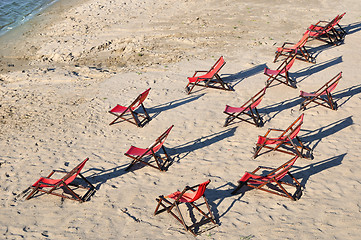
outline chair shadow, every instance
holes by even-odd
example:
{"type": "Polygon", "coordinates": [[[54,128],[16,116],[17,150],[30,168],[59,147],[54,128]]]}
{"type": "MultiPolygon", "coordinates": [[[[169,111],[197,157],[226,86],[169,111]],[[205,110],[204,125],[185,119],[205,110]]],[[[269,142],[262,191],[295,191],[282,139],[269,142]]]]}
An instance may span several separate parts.
{"type": "Polygon", "coordinates": [[[233,88],[245,79],[249,77],[253,76],[261,72],[263,72],[265,67],[267,67],[267,65],[265,64],[261,64],[250,68],[246,70],[243,70],[237,73],[233,74],[222,74],[222,78],[225,82],[230,83],[234,83],[230,86],[233,88]]]}
{"type": "Polygon", "coordinates": [[[306,166],[302,167],[293,166],[291,173],[297,179],[302,179],[300,182],[302,186],[306,186],[306,184],[310,177],[324,170],[341,165],[343,160],[346,155],[346,153],[335,156],[332,157],[318,162],[312,163],[306,166]]]}
{"type": "Polygon", "coordinates": [[[290,74],[297,84],[303,81],[313,74],[319,72],[332,66],[343,62],[342,57],[343,56],[341,56],[328,60],[321,63],[317,63],[309,66],[309,67],[304,68],[295,72],[291,73],[290,74]]]}
{"type": "Polygon", "coordinates": [[[232,127],[234,128],[227,129],[220,132],[211,134],[207,136],[196,139],[180,145],[173,148],[169,150],[170,154],[174,156],[173,161],[174,162],[178,162],[182,159],[184,158],[190,153],[196,150],[212,144],[223,140],[224,139],[233,136],[237,127],[232,127]]]}
{"type": "Polygon", "coordinates": [[[341,90],[336,92],[332,95],[333,99],[337,102],[338,107],[340,107],[344,105],[347,102],[355,95],[361,93],[361,84],[358,85],[354,86],[353,86],[349,88],[341,90]],[[347,99],[343,100],[343,102],[339,104],[338,102],[343,98],[344,98],[347,97],[347,99]]]}
{"type": "Polygon", "coordinates": [[[346,36],[350,34],[353,34],[357,32],[361,31],[361,22],[358,22],[350,24],[345,27],[343,25],[343,28],[346,32],[346,36]]]}
{"type": "Polygon", "coordinates": [[[315,142],[313,145],[312,150],[314,150],[321,140],[326,137],[334,134],[352,125],[353,124],[353,120],[351,116],[348,117],[340,120],[339,120],[328,125],[311,131],[312,130],[306,130],[302,127],[301,132],[307,132],[307,133],[301,136],[302,141],[310,143],[315,142]]]}
{"type": "MultiPolygon", "coordinates": [[[[97,190],[99,190],[100,186],[105,183],[109,180],[120,176],[129,172],[125,170],[126,168],[129,164],[123,164],[123,165],[108,169],[100,168],[93,168],[87,169],[84,173],[88,172],[92,172],[92,174],[88,176],[87,176],[93,184],[97,184],[96,189],[97,190]]],[[[116,186],[112,185],[110,185],[114,188],[118,188],[116,186]]]]}
{"type": "Polygon", "coordinates": [[[165,103],[156,106],[150,107],[152,108],[147,108],[147,112],[150,114],[155,114],[150,118],[152,119],[158,116],[161,112],[173,109],[185,104],[192,102],[199,99],[200,98],[206,94],[203,94],[205,93],[193,96],[189,96],[181,99],[175,100],[165,103]]]}
{"type": "Polygon", "coordinates": [[[236,203],[241,202],[248,204],[248,202],[241,200],[240,200],[243,196],[245,192],[245,187],[237,191],[241,194],[233,195],[230,193],[237,187],[234,183],[228,182],[216,188],[212,189],[207,189],[206,192],[207,199],[209,200],[209,204],[212,210],[212,212],[219,226],[220,225],[221,225],[220,219],[228,213],[236,203]],[[229,206],[223,213],[219,213],[218,208],[226,198],[228,198],[231,197],[235,198],[229,206]]]}
{"type": "Polygon", "coordinates": [[[290,109],[302,103],[302,98],[298,97],[293,97],[295,98],[290,99],[277,103],[269,105],[258,110],[260,114],[264,114],[269,116],[269,118],[264,120],[264,123],[268,122],[272,119],[274,118],[280,113],[285,110],[290,109]],[[272,115],[271,117],[271,113],[275,113],[272,115]]]}

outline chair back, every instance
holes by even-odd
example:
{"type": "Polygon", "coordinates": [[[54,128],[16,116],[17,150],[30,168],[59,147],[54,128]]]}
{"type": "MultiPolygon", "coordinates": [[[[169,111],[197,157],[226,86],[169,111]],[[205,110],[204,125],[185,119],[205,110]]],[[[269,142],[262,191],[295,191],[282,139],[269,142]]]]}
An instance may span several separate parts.
{"type": "Polygon", "coordinates": [[[157,138],[155,142],[148,147],[148,149],[152,149],[152,150],[154,153],[158,151],[159,151],[159,150],[163,145],[165,141],[168,136],[174,125],[173,125],[169,127],[161,136],[157,138]]]}
{"type": "Polygon", "coordinates": [[[147,97],[149,93],[151,88],[150,88],[146,90],[138,96],[136,100],[130,105],[130,107],[133,111],[137,109],[145,100],[147,97]]]}
{"type": "Polygon", "coordinates": [[[303,121],[304,113],[303,113],[284,131],[280,137],[282,139],[288,136],[291,140],[295,138],[298,134],[300,131],[303,121]]]}
{"type": "Polygon", "coordinates": [[[282,67],[283,64],[285,64],[285,65],[281,71],[280,72],[281,74],[285,74],[284,73],[289,71],[294,63],[296,59],[297,55],[297,50],[296,48],[293,54],[294,55],[291,55],[280,65],[279,70],[281,66],[282,67]],[[290,58],[291,60],[288,62],[287,62],[290,58]]]}
{"type": "Polygon", "coordinates": [[[188,202],[193,202],[197,200],[202,196],[203,196],[207,186],[210,182],[210,180],[207,181],[202,183],[198,185],[198,188],[195,194],[191,200],[188,202]]]}
{"type": "Polygon", "coordinates": [[[294,164],[295,162],[298,158],[297,154],[295,157],[287,162],[281,166],[277,172],[271,177],[273,177],[277,180],[279,180],[283,178],[287,174],[294,164]]]}
{"type": "Polygon", "coordinates": [[[252,100],[252,102],[246,110],[248,110],[253,109],[259,105],[263,98],[265,94],[267,87],[264,87],[263,89],[250,99],[251,102],[252,100]]]}
{"type": "Polygon", "coordinates": [[[217,61],[211,68],[204,77],[207,78],[213,78],[213,76],[215,76],[225,64],[225,61],[222,55],[217,61]]]}
{"type": "Polygon", "coordinates": [[[305,33],[301,39],[295,46],[295,48],[299,48],[303,47],[306,43],[309,37],[309,33],[305,33]]]}
{"type": "Polygon", "coordinates": [[[332,27],[333,25],[333,27],[337,25],[337,23],[338,25],[340,21],[346,13],[345,11],[343,14],[339,15],[338,14],[334,20],[333,21],[332,27]]]}
{"type": "Polygon", "coordinates": [[[323,91],[320,95],[324,95],[331,92],[335,89],[339,82],[342,77],[342,72],[341,72],[338,74],[332,79],[324,85],[326,88],[327,89],[323,91]]]}
{"type": "Polygon", "coordinates": [[[90,158],[87,158],[77,166],[63,177],[62,180],[67,184],[71,183],[78,175],[81,171],[83,167],[84,167],[86,163],[89,159],[90,158]]]}

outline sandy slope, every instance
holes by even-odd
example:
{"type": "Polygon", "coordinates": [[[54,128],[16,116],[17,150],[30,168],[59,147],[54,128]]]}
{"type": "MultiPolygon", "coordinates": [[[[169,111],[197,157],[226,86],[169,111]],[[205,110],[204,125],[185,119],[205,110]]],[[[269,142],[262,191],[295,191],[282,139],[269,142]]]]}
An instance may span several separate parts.
{"type": "MultiPolygon", "coordinates": [[[[67,239],[71,238],[86,239],[194,239],[175,220],[165,213],[154,217],[155,199],[158,195],[165,194],[211,179],[206,194],[219,226],[199,235],[200,239],[358,239],[360,232],[359,218],[361,203],[358,197],[361,179],[358,173],[360,165],[360,85],[359,81],[361,26],[360,6],[357,1],[312,1],[311,8],[308,1],[242,1],[171,1],[123,1],[89,0],[76,3],[72,8],[61,2],[15,33],[2,39],[2,57],[0,61],[1,126],[0,183],[0,232],[5,239],[67,239]],[[277,167],[290,158],[280,153],[263,154],[255,160],[251,158],[256,139],[270,127],[285,128],[301,114],[299,110],[299,90],[312,91],[341,71],[344,75],[334,95],[339,107],[338,111],[316,107],[306,110],[301,139],[314,150],[314,160],[298,159],[293,170],[295,176],[306,188],[301,199],[295,202],[258,191],[243,191],[235,197],[230,194],[240,176],[260,165],[277,167]],[[348,32],[343,45],[333,47],[314,41],[307,44],[318,62],[313,64],[296,61],[290,75],[297,80],[298,90],[279,85],[270,88],[259,108],[266,122],[264,128],[256,128],[245,123],[239,123],[223,128],[225,104],[239,106],[264,86],[263,67],[276,68],[279,63],[272,63],[275,49],[285,41],[297,41],[309,25],[321,19],[327,20],[344,11],[348,12],[341,22],[348,32]],[[26,201],[16,196],[41,176],[47,175],[52,169],[70,169],[86,157],[90,158],[83,172],[98,190],[91,200],[82,204],[50,196],[42,196],[26,201]],[[130,173],[123,170],[130,161],[123,154],[131,145],[146,147],[173,123],[175,126],[165,144],[174,162],[167,172],[160,172],[149,167],[136,166],[130,173]],[[128,105],[141,91],[152,88],[145,105],[153,119],[142,129],[126,123],[107,126],[114,118],[106,112],[117,104],[128,105]],[[186,95],[184,88],[188,77],[196,70],[207,70],[222,54],[227,62],[221,72],[223,78],[234,87],[235,92],[229,92],[196,88],[192,94],[186,95]]],[[[200,227],[208,230],[210,224],[200,227]]]]}

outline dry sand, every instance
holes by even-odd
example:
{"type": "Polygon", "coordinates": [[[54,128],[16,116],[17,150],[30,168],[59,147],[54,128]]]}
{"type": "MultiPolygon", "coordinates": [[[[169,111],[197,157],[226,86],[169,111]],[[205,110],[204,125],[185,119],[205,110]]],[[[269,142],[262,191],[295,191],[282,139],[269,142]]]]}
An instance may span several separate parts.
{"type": "Polygon", "coordinates": [[[361,6],[357,0],[335,1],[251,1],[137,0],[89,0],[83,1],[60,2],[1,40],[0,77],[1,102],[0,111],[1,134],[0,175],[0,233],[2,239],[132,239],[194,239],[168,214],[153,216],[156,197],[211,179],[206,195],[219,226],[209,230],[210,225],[201,226],[206,231],[196,238],[203,239],[359,239],[361,202],[358,196],[361,189],[360,162],[361,87],[359,73],[361,58],[361,6]],[[343,77],[334,94],[339,107],[338,111],[317,107],[306,109],[303,128],[300,135],[304,142],[314,150],[314,160],[298,159],[293,170],[295,176],[306,188],[301,199],[296,202],[256,190],[244,191],[234,197],[230,193],[244,171],[251,171],[259,165],[277,167],[290,158],[278,152],[265,154],[255,159],[251,158],[258,135],[264,134],[269,127],[285,128],[300,115],[298,94],[300,89],[307,91],[315,90],[342,70],[343,77]],[[340,23],[348,32],[343,45],[333,47],[314,40],[307,44],[316,59],[316,65],[297,61],[291,70],[291,77],[297,80],[298,89],[277,85],[269,89],[259,108],[266,122],[264,127],[257,128],[245,123],[239,123],[223,128],[225,104],[238,107],[263,87],[266,78],[263,74],[264,67],[276,68],[279,63],[272,63],[275,49],[286,41],[298,41],[308,26],[320,20],[329,20],[344,11],[348,12],[340,23]],[[80,203],[51,196],[40,196],[27,201],[16,196],[40,177],[46,175],[53,169],[69,170],[86,157],[90,158],[83,172],[96,187],[98,192],[87,202],[80,203]],[[123,154],[131,145],[146,147],[171,124],[175,125],[165,144],[174,162],[167,172],[160,172],[149,167],[138,166],[128,173],[123,170],[130,162],[123,154]],[[141,92],[150,87],[151,92],[145,104],[153,120],[141,129],[125,122],[109,126],[113,118],[107,111],[117,104],[127,105],[141,92]],[[198,88],[189,96],[183,91],[189,77],[197,70],[207,70],[222,54],[227,63],[221,71],[222,77],[234,87],[234,92],[198,88]]]}

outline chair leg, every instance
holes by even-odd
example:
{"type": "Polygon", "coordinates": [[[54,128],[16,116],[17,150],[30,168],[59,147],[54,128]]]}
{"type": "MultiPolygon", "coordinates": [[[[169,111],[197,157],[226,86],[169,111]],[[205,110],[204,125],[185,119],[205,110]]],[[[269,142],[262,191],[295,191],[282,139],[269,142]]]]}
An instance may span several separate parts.
{"type": "Polygon", "coordinates": [[[232,191],[231,194],[234,195],[245,185],[246,185],[247,182],[243,181],[238,181],[238,185],[235,190],[232,191]]]}
{"type": "Polygon", "coordinates": [[[32,192],[26,197],[26,200],[29,200],[37,191],[38,193],[38,188],[40,187],[36,186],[38,187],[30,187],[32,188],[32,192]]]}
{"type": "Polygon", "coordinates": [[[253,156],[254,159],[257,157],[259,152],[260,152],[264,145],[257,146],[256,144],[255,152],[253,156]]]}
{"type": "Polygon", "coordinates": [[[187,92],[188,96],[189,95],[195,86],[196,85],[196,81],[195,83],[188,83],[186,87],[185,88],[187,92]],[[188,86],[193,85],[190,87],[188,86]]]}

